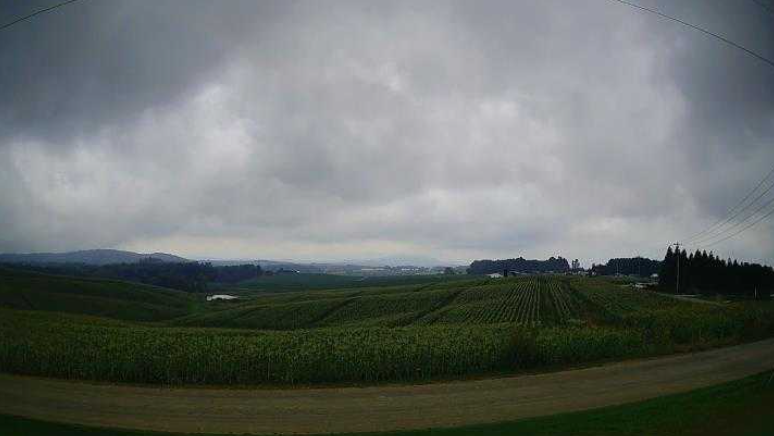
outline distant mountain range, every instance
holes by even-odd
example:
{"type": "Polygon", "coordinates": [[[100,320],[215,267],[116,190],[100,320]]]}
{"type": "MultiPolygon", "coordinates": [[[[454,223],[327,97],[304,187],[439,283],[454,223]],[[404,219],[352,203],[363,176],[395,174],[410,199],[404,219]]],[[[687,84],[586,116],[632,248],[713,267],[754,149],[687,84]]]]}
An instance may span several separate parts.
{"type": "MultiPolygon", "coordinates": [[[[0,253],[0,263],[52,264],[71,263],[77,263],[91,265],[102,265],[122,263],[133,263],[152,258],[159,261],[175,263],[189,262],[196,261],[165,253],[155,253],[145,254],[128,251],[111,249],[92,249],[86,250],[57,253],[0,253]]],[[[210,262],[214,266],[220,266],[250,264],[259,265],[263,268],[272,270],[285,269],[295,270],[308,273],[318,273],[344,266],[352,268],[373,267],[394,267],[403,266],[432,267],[444,264],[436,259],[418,256],[399,256],[365,260],[334,262],[300,262],[259,259],[255,260],[230,260],[200,259],[199,261],[210,262]]]]}
{"type": "Polygon", "coordinates": [[[108,249],[95,249],[91,250],[87,250],[59,253],[0,254],[0,263],[78,263],[92,265],[102,265],[120,263],[133,263],[152,258],[161,261],[178,263],[185,262],[189,262],[190,260],[174,255],[163,253],[158,253],[144,254],[127,251],[108,249]]]}

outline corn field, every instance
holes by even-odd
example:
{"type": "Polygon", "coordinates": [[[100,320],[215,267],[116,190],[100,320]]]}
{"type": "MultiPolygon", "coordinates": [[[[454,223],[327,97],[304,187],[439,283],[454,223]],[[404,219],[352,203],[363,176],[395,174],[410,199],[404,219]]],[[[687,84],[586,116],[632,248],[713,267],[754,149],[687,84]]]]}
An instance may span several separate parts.
{"type": "Polygon", "coordinates": [[[382,288],[354,292],[350,290],[319,292],[289,296],[274,296],[254,299],[249,302],[218,311],[202,313],[174,320],[169,324],[177,326],[251,328],[269,330],[311,329],[325,327],[383,326],[390,327],[443,324],[464,324],[468,325],[514,323],[526,326],[541,326],[558,325],[581,319],[589,309],[587,299],[563,280],[541,277],[529,277],[522,279],[510,279],[500,283],[489,281],[465,281],[417,286],[382,288]]]}
{"type": "MultiPolygon", "coordinates": [[[[324,383],[362,383],[421,380],[589,362],[604,359],[644,356],[672,351],[715,346],[774,335],[774,307],[771,303],[714,305],[686,302],[644,291],[636,291],[605,280],[541,276],[498,280],[474,280],[435,284],[309,292],[252,298],[237,304],[219,304],[207,310],[200,307],[176,318],[148,323],[142,315],[131,321],[97,317],[56,312],[53,308],[31,312],[28,307],[0,308],[0,372],[79,379],[175,385],[184,384],[286,385],[324,383]]],[[[176,311],[184,311],[186,302],[174,300],[176,311]]],[[[72,302],[67,311],[78,309],[72,302]]],[[[140,304],[133,310],[143,312],[140,304]]]]}

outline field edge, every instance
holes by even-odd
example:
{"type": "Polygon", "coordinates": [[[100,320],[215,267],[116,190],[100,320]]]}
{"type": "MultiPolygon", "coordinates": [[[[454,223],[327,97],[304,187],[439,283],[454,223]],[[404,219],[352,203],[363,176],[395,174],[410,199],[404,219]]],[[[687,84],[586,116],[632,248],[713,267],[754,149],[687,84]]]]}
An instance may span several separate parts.
{"type": "MultiPolygon", "coordinates": [[[[534,436],[582,435],[600,435],[621,436],[641,434],[643,425],[647,425],[651,435],[667,435],[678,430],[683,434],[695,434],[751,436],[762,435],[756,427],[763,425],[764,415],[759,422],[749,420],[751,415],[760,412],[757,406],[771,403],[774,399],[774,368],[754,375],[731,381],[682,393],[674,394],[618,405],[602,407],[586,410],[503,422],[436,429],[372,433],[318,433],[310,436],[428,436],[439,434],[451,436],[474,435],[515,435],[527,433],[534,436]],[[711,406],[717,407],[721,400],[725,406],[729,399],[736,400],[730,405],[733,412],[714,417],[726,423],[744,418],[743,426],[753,426],[750,431],[734,426],[733,433],[713,432],[707,430],[713,422],[695,423],[713,411],[711,406]],[[676,419],[673,410],[685,410],[686,406],[704,409],[704,416],[683,416],[676,419]],[[694,424],[701,426],[690,431],[687,427],[694,424]],[[743,412],[747,406],[753,407],[743,412]]],[[[0,414],[0,430],[9,432],[10,436],[46,436],[55,434],[59,436],[228,436],[222,433],[187,433],[132,430],[61,423],[4,414],[0,414]]],[[[267,436],[258,434],[244,434],[251,436],[267,436]]]]}

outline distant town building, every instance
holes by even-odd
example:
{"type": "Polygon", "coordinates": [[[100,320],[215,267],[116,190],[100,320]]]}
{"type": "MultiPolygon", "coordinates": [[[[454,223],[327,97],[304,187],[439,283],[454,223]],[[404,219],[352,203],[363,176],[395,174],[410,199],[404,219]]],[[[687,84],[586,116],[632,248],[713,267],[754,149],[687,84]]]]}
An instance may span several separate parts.
{"type": "Polygon", "coordinates": [[[487,277],[492,278],[502,278],[503,276],[503,274],[499,273],[491,273],[487,275],[489,276],[487,277]]]}

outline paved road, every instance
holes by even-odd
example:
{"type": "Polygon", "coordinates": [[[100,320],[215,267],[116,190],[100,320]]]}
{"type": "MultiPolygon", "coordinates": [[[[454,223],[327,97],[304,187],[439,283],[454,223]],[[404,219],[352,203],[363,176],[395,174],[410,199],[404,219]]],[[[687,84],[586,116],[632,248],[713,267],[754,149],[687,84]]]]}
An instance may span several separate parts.
{"type": "Polygon", "coordinates": [[[774,368],[774,339],[699,353],[646,360],[622,362],[599,367],[538,375],[421,385],[291,390],[231,390],[188,388],[157,388],[83,383],[0,374],[0,413],[48,420],[97,426],[165,431],[215,433],[255,433],[259,434],[381,431],[495,422],[615,405],[694,389],[737,379],[774,368]]]}

